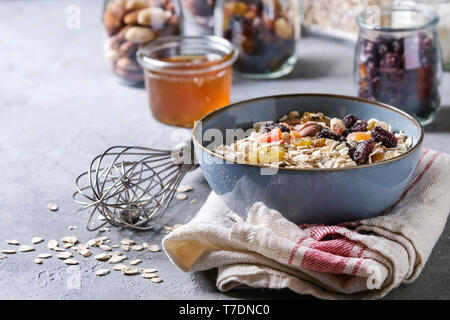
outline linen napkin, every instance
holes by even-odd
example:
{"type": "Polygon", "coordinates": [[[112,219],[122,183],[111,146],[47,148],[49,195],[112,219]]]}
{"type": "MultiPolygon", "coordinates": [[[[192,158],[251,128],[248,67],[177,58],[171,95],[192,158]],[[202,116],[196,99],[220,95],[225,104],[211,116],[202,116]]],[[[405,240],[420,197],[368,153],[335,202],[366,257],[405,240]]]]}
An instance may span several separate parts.
{"type": "Polygon", "coordinates": [[[450,209],[450,156],[423,148],[417,169],[410,185],[394,207],[384,215],[370,219],[331,226],[303,224],[299,226],[286,220],[280,213],[267,207],[262,203],[255,203],[244,220],[229,210],[217,194],[211,193],[204,205],[190,222],[174,230],[163,239],[164,250],[173,263],[184,272],[218,268],[217,287],[221,292],[243,287],[280,289],[288,288],[300,294],[309,294],[322,299],[369,299],[380,298],[402,283],[412,282],[417,278],[444,228],[450,209]]]}

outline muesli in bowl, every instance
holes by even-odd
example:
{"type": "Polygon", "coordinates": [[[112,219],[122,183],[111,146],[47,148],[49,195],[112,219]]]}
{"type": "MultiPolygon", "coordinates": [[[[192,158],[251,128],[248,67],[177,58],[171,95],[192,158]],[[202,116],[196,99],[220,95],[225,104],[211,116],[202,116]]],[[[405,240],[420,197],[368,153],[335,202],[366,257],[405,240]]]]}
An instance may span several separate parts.
{"type": "Polygon", "coordinates": [[[307,169],[316,168],[335,168],[352,167],[364,164],[369,164],[391,159],[401,155],[410,149],[413,141],[402,131],[394,132],[388,123],[372,118],[366,121],[350,114],[341,119],[335,117],[331,118],[320,112],[305,112],[301,115],[298,111],[292,111],[275,121],[259,122],[254,124],[249,136],[238,140],[228,145],[224,144],[215,148],[214,152],[233,162],[279,167],[307,169]]]}

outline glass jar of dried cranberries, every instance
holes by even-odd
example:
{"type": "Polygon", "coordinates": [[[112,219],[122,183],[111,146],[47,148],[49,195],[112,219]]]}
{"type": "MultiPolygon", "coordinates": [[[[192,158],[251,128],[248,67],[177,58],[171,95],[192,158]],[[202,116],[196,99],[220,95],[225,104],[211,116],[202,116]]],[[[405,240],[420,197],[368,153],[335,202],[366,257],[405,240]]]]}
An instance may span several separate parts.
{"type": "Polygon", "coordinates": [[[235,68],[238,73],[248,78],[261,79],[277,78],[288,74],[293,68],[297,60],[297,52],[296,47],[300,34],[301,7],[299,0],[223,0],[222,10],[215,10],[215,33],[226,38],[238,48],[240,53],[235,68]]]}
{"type": "Polygon", "coordinates": [[[360,14],[357,20],[360,30],[355,52],[355,79],[357,83],[360,97],[375,100],[395,106],[409,113],[415,117],[424,125],[432,122],[436,112],[440,105],[440,99],[439,86],[442,74],[442,67],[439,41],[436,30],[439,19],[434,11],[428,11],[416,8],[390,6],[367,9],[360,14]]]}

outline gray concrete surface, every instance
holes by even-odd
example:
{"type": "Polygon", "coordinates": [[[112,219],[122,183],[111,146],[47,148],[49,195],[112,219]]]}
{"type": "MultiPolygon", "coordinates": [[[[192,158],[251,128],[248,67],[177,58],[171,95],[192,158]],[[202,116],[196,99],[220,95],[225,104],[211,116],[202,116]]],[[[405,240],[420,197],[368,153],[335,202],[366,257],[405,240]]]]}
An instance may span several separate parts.
{"type": "MultiPolygon", "coordinates": [[[[173,143],[170,138],[174,128],[163,125],[153,119],[148,109],[145,90],[118,85],[105,68],[102,54],[101,1],[84,0],[60,1],[38,1],[0,1],[0,169],[0,249],[6,248],[5,239],[16,239],[25,245],[35,236],[58,239],[71,233],[84,242],[98,235],[84,230],[87,214],[75,212],[78,207],[71,199],[76,175],[86,169],[92,157],[111,145],[128,144],[169,148],[173,143]],[[70,30],[66,27],[67,7],[73,3],[81,8],[81,30],[70,30]],[[49,212],[46,207],[48,202],[56,202],[61,208],[56,212],[49,212]],[[79,229],[68,231],[69,225],[75,225],[79,229]]],[[[300,296],[288,291],[244,290],[221,293],[215,287],[215,271],[186,274],[176,269],[168,260],[163,252],[131,254],[144,260],[143,266],[157,268],[164,282],[157,285],[138,277],[125,277],[115,272],[103,278],[95,277],[94,272],[103,264],[92,258],[80,259],[79,267],[69,268],[56,258],[44,261],[43,265],[34,265],[33,260],[37,252],[47,252],[45,244],[38,244],[36,253],[20,253],[0,261],[0,298],[5,299],[238,299],[252,298],[273,299],[285,298],[309,299],[309,296],[300,296]]],[[[301,59],[293,73],[282,79],[274,81],[252,81],[234,80],[232,101],[272,94],[304,92],[355,93],[352,77],[352,47],[332,41],[306,37],[300,41],[301,59]]],[[[395,289],[386,297],[392,299],[450,299],[449,263],[450,231],[447,226],[420,277],[413,283],[395,289]]],[[[450,153],[450,73],[446,73],[442,84],[443,107],[435,123],[427,128],[425,146],[450,153]]],[[[167,225],[186,222],[193,216],[208,194],[209,187],[198,170],[189,175],[186,181],[196,188],[188,197],[199,199],[197,204],[175,201],[163,223],[167,225]]],[[[115,243],[127,235],[140,242],[160,243],[164,231],[139,233],[113,228],[107,234],[115,243]]]]}

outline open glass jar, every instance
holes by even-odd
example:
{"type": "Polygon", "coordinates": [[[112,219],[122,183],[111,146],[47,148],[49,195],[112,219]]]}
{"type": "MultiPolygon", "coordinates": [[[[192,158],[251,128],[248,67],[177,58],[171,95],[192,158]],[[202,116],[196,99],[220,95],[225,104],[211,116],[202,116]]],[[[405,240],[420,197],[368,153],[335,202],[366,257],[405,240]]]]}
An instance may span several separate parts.
{"type": "Polygon", "coordinates": [[[415,117],[424,125],[433,121],[436,112],[440,105],[439,85],[442,74],[442,66],[436,26],[439,20],[434,12],[420,9],[390,6],[391,7],[380,7],[376,13],[372,8],[361,13],[357,20],[360,30],[355,52],[355,79],[357,83],[360,97],[371,99],[392,105],[404,110],[415,117]]]}
{"type": "Polygon", "coordinates": [[[215,10],[215,34],[225,37],[239,49],[240,54],[235,66],[236,71],[245,77],[256,79],[264,79],[277,78],[287,74],[292,70],[297,60],[297,42],[300,36],[301,9],[299,0],[223,0],[222,10],[215,10]]]}
{"type": "Polygon", "coordinates": [[[142,69],[136,60],[136,52],[145,45],[153,41],[161,36],[174,35],[179,35],[181,31],[181,15],[178,0],[106,0],[104,5],[103,22],[107,36],[105,43],[105,57],[114,75],[125,84],[134,85],[143,85],[144,78],[142,69]]]}
{"type": "Polygon", "coordinates": [[[174,36],[161,38],[143,47],[137,54],[138,61],[144,70],[145,84],[148,94],[150,108],[155,118],[164,123],[176,126],[192,127],[195,121],[214,110],[229,104],[232,79],[232,66],[238,55],[238,51],[228,40],[215,36],[191,37],[174,36]]]}

